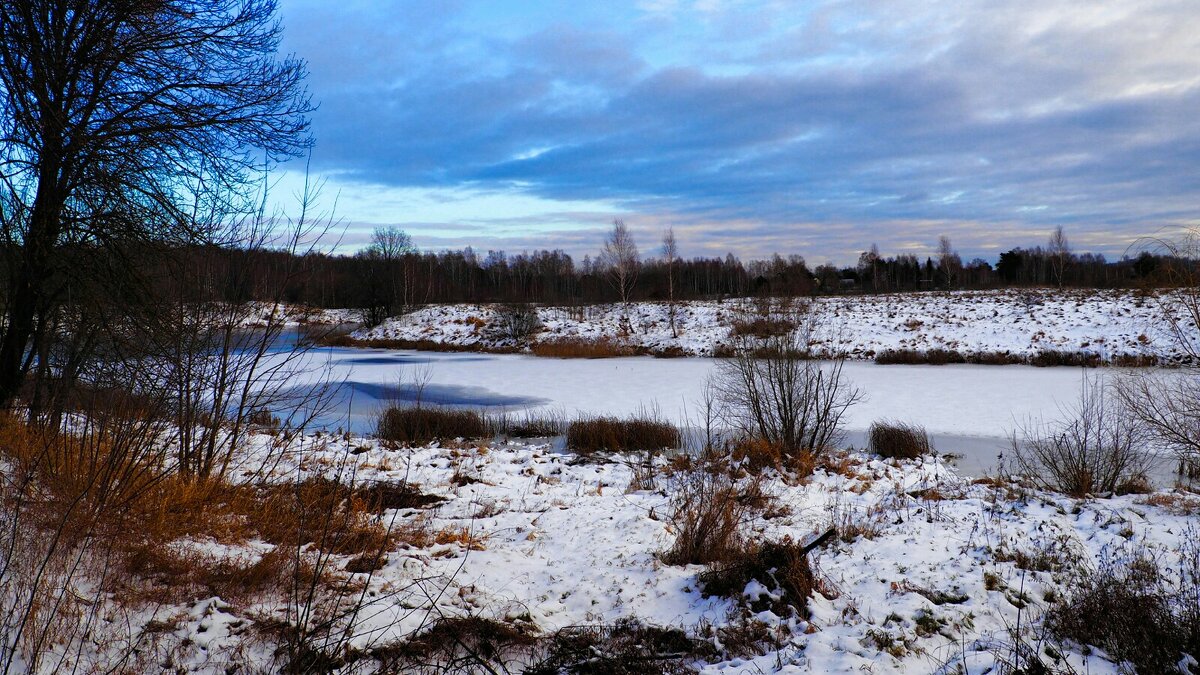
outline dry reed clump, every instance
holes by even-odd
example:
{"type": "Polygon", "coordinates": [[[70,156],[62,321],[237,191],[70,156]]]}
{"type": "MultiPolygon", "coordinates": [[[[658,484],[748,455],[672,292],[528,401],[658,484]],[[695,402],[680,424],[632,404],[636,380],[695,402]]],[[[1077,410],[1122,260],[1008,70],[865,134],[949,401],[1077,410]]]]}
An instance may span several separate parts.
{"type": "Polygon", "coordinates": [[[570,423],[567,429],[566,446],[577,453],[588,454],[602,451],[617,452],[640,451],[654,451],[680,447],[682,438],[679,430],[672,424],[649,417],[634,417],[626,419],[611,417],[593,417],[578,419],[570,423]]]}
{"type": "Polygon", "coordinates": [[[332,335],[318,341],[321,346],[334,347],[427,351],[436,352],[475,352],[506,354],[521,352],[521,347],[517,345],[494,345],[483,342],[478,342],[467,344],[452,343],[424,338],[420,339],[376,338],[355,338],[349,335],[332,335]]]}
{"type": "Polygon", "coordinates": [[[1030,357],[1029,364],[1038,367],[1097,367],[1103,364],[1103,360],[1099,354],[1093,352],[1050,350],[1042,350],[1030,357]]]}
{"type": "Polygon", "coordinates": [[[968,358],[958,351],[939,348],[925,350],[903,349],[891,349],[878,352],[874,357],[875,364],[886,365],[900,364],[905,365],[941,365],[966,363],[968,358]]]}
{"type": "Polygon", "coordinates": [[[735,551],[723,560],[717,561],[706,571],[699,575],[699,580],[703,585],[703,595],[745,600],[750,611],[756,613],[769,610],[780,616],[786,616],[794,611],[801,616],[808,616],[807,604],[815,588],[816,581],[803,547],[788,538],[777,541],[748,545],[735,551]],[[744,596],[746,588],[752,581],[758,582],[767,592],[750,597],[744,596]]]}
{"type": "Polygon", "coordinates": [[[606,337],[597,338],[566,338],[539,341],[530,345],[530,351],[535,355],[540,357],[563,358],[605,358],[634,356],[644,353],[638,347],[606,337]]]}
{"type": "Polygon", "coordinates": [[[885,458],[896,459],[914,459],[933,453],[927,433],[923,427],[899,422],[877,422],[872,424],[868,432],[868,450],[885,458]]]}
{"type": "Polygon", "coordinates": [[[435,621],[426,629],[404,641],[372,649],[370,655],[378,664],[380,672],[419,672],[423,669],[432,672],[471,672],[478,668],[483,672],[508,672],[504,664],[526,652],[537,642],[538,637],[533,626],[525,622],[506,622],[475,616],[460,617],[444,617],[435,621]],[[500,671],[494,670],[494,666],[500,666],[500,671]]]}
{"type": "Polygon", "coordinates": [[[376,434],[381,439],[416,446],[425,445],[435,440],[470,439],[482,438],[488,435],[488,429],[482,417],[474,411],[415,406],[407,407],[392,406],[382,411],[377,420],[376,434]]]}

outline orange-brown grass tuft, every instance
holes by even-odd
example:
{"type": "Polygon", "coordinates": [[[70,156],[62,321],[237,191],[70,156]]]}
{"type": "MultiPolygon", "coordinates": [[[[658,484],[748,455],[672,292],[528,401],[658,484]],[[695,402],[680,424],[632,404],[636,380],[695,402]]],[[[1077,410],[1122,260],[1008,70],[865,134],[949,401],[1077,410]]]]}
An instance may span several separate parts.
{"type": "Polygon", "coordinates": [[[651,418],[638,418],[620,419],[612,417],[594,417],[575,420],[567,427],[567,447],[579,453],[588,454],[601,451],[621,452],[626,451],[652,451],[680,447],[681,435],[678,429],[669,423],[651,418]]]}
{"type": "Polygon", "coordinates": [[[895,422],[883,422],[877,421],[872,424],[868,432],[868,450],[885,458],[896,459],[915,459],[933,452],[926,430],[921,426],[895,422]]]}
{"type": "Polygon", "coordinates": [[[604,358],[633,356],[645,353],[642,349],[608,338],[564,338],[560,339],[535,342],[530,347],[531,352],[536,356],[558,358],[604,358]]]}
{"type": "Polygon", "coordinates": [[[412,406],[414,407],[389,407],[381,413],[377,422],[377,436],[382,439],[412,445],[425,445],[435,440],[472,439],[482,438],[488,435],[488,429],[482,417],[474,411],[412,406]]]}
{"type": "Polygon", "coordinates": [[[768,468],[784,471],[801,478],[810,476],[816,468],[816,456],[807,450],[801,450],[790,452],[781,445],[759,438],[743,438],[734,443],[731,453],[736,464],[752,473],[756,473],[768,468]]]}
{"type": "Polygon", "coordinates": [[[792,321],[782,318],[760,317],[734,320],[731,325],[730,334],[737,337],[748,336],[759,338],[764,338],[776,336],[786,336],[796,329],[796,324],[792,321]]]}

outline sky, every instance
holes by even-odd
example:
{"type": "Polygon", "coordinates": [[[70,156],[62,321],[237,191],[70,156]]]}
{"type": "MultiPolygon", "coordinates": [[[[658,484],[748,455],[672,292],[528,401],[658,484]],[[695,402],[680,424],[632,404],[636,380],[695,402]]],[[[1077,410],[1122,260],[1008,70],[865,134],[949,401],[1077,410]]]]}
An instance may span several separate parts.
{"type": "MultiPolygon", "coordinates": [[[[1193,0],[649,0],[594,2],[530,0],[281,0],[285,50],[308,60],[315,146],[308,164],[344,229],[343,251],[363,245],[374,226],[400,226],[422,249],[524,250],[562,248],[576,256],[596,252],[615,217],[628,223],[644,255],[656,254],[664,229],[673,227],[684,256],[801,254],[811,262],[851,263],[874,243],[884,253],[930,254],[945,234],[964,257],[989,259],[1014,246],[1043,244],[1060,224],[1074,248],[1119,257],[1146,236],[1162,236],[1200,222],[1200,14],[1193,0]]],[[[291,193],[303,178],[298,161],[283,167],[282,193],[291,193]]]]}

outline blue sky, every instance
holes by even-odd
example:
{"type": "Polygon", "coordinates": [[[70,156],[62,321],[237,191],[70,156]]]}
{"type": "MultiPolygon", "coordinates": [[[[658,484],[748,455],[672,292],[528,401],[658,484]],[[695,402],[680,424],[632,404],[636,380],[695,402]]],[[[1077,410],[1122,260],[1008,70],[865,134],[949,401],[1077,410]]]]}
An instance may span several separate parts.
{"type": "Polygon", "coordinates": [[[563,248],[578,255],[599,250],[604,230],[614,217],[627,220],[645,253],[653,252],[664,228],[673,225],[685,255],[799,253],[813,262],[851,262],[874,242],[886,253],[929,253],[946,233],[965,257],[993,257],[1002,246],[1043,243],[1054,227],[1062,224],[1075,247],[1118,256],[1140,237],[1196,224],[1200,205],[1200,18],[1193,0],[953,0],[837,0],[806,2],[719,0],[648,0],[634,2],[283,0],[284,48],[309,60],[311,93],[321,106],[312,119],[316,145],[311,163],[348,227],[345,246],[359,245],[374,225],[400,225],[424,248],[563,248]]]}

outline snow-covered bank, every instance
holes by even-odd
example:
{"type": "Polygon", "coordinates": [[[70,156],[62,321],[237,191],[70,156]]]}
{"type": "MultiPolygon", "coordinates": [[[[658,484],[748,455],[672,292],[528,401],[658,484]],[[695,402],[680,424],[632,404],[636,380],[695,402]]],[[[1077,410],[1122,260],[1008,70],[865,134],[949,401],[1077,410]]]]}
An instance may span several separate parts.
{"type": "MultiPolygon", "coordinates": [[[[1047,351],[1097,353],[1104,360],[1125,356],[1153,356],[1167,363],[1182,356],[1164,332],[1163,307],[1157,296],[1127,291],[1007,290],[984,292],[936,292],[882,295],[820,297],[814,300],[827,318],[826,329],[814,348],[845,353],[856,359],[868,359],[885,350],[952,350],[966,355],[998,352],[1026,358],[1047,351]]],[[[730,329],[737,322],[755,318],[756,302],[749,300],[680,303],[673,336],[665,303],[633,303],[628,309],[615,305],[575,308],[538,307],[543,329],[530,339],[545,342],[574,339],[614,340],[648,352],[708,356],[730,344],[730,329]]],[[[521,348],[497,328],[499,307],[487,305],[430,306],[353,334],[357,339],[417,342],[478,349],[521,348]]]]}
{"type": "MultiPolygon", "coordinates": [[[[1179,565],[1179,547],[1200,507],[1194,497],[1169,495],[1083,500],[964,480],[935,460],[897,463],[854,452],[804,481],[768,480],[764,488],[777,506],[746,526],[751,539],[806,538],[833,525],[858,532],[816,550],[811,558],[822,584],[810,603],[811,617],[787,619],[765,612],[752,617],[773,627],[779,642],[762,647],[765,653],[694,665],[705,673],[852,673],[986,673],[1011,656],[1015,626],[1021,639],[1036,643],[1044,610],[1065,593],[1075,571],[1096,567],[1102,560],[1144,550],[1159,557],[1163,570],[1179,565]]],[[[474,616],[533,627],[540,633],[634,617],[654,624],[680,627],[695,635],[745,620],[735,601],[703,596],[699,566],[666,566],[655,554],[669,547],[673,537],[665,462],[660,462],[657,490],[631,490],[632,471],[624,462],[580,463],[545,446],[512,443],[395,449],[370,439],[326,435],[305,438],[276,464],[270,480],[293,481],[322,476],[386,482],[409,481],[447,501],[427,508],[390,511],[383,518],[468,536],[388,552],[385,566],[364,580],[367,603],[355,646],[376,647],[405,639],[429,612],[446,617],[474,616]],[[423,596],[417,587],[434,579],[439,592],[423,596]]],[[[215,672],[270,652],[245,646],[255,624],[271,621],[269,603],[246,606],[203,597],[193,605],[161,612],[157,620],[174,628],[166,638],[181,641],[176,662],[190,672],[215,672]]],[[[1120,668],[1101,653],[1075,644],[1054,646],[1077,672],[1118,673],[1120,668]]],[[[256,452],[267,453],[269,438],[259,437],[256,452]]],[[[370,661],[362,661],[352,672],[372,672],[370,661]]]]}

